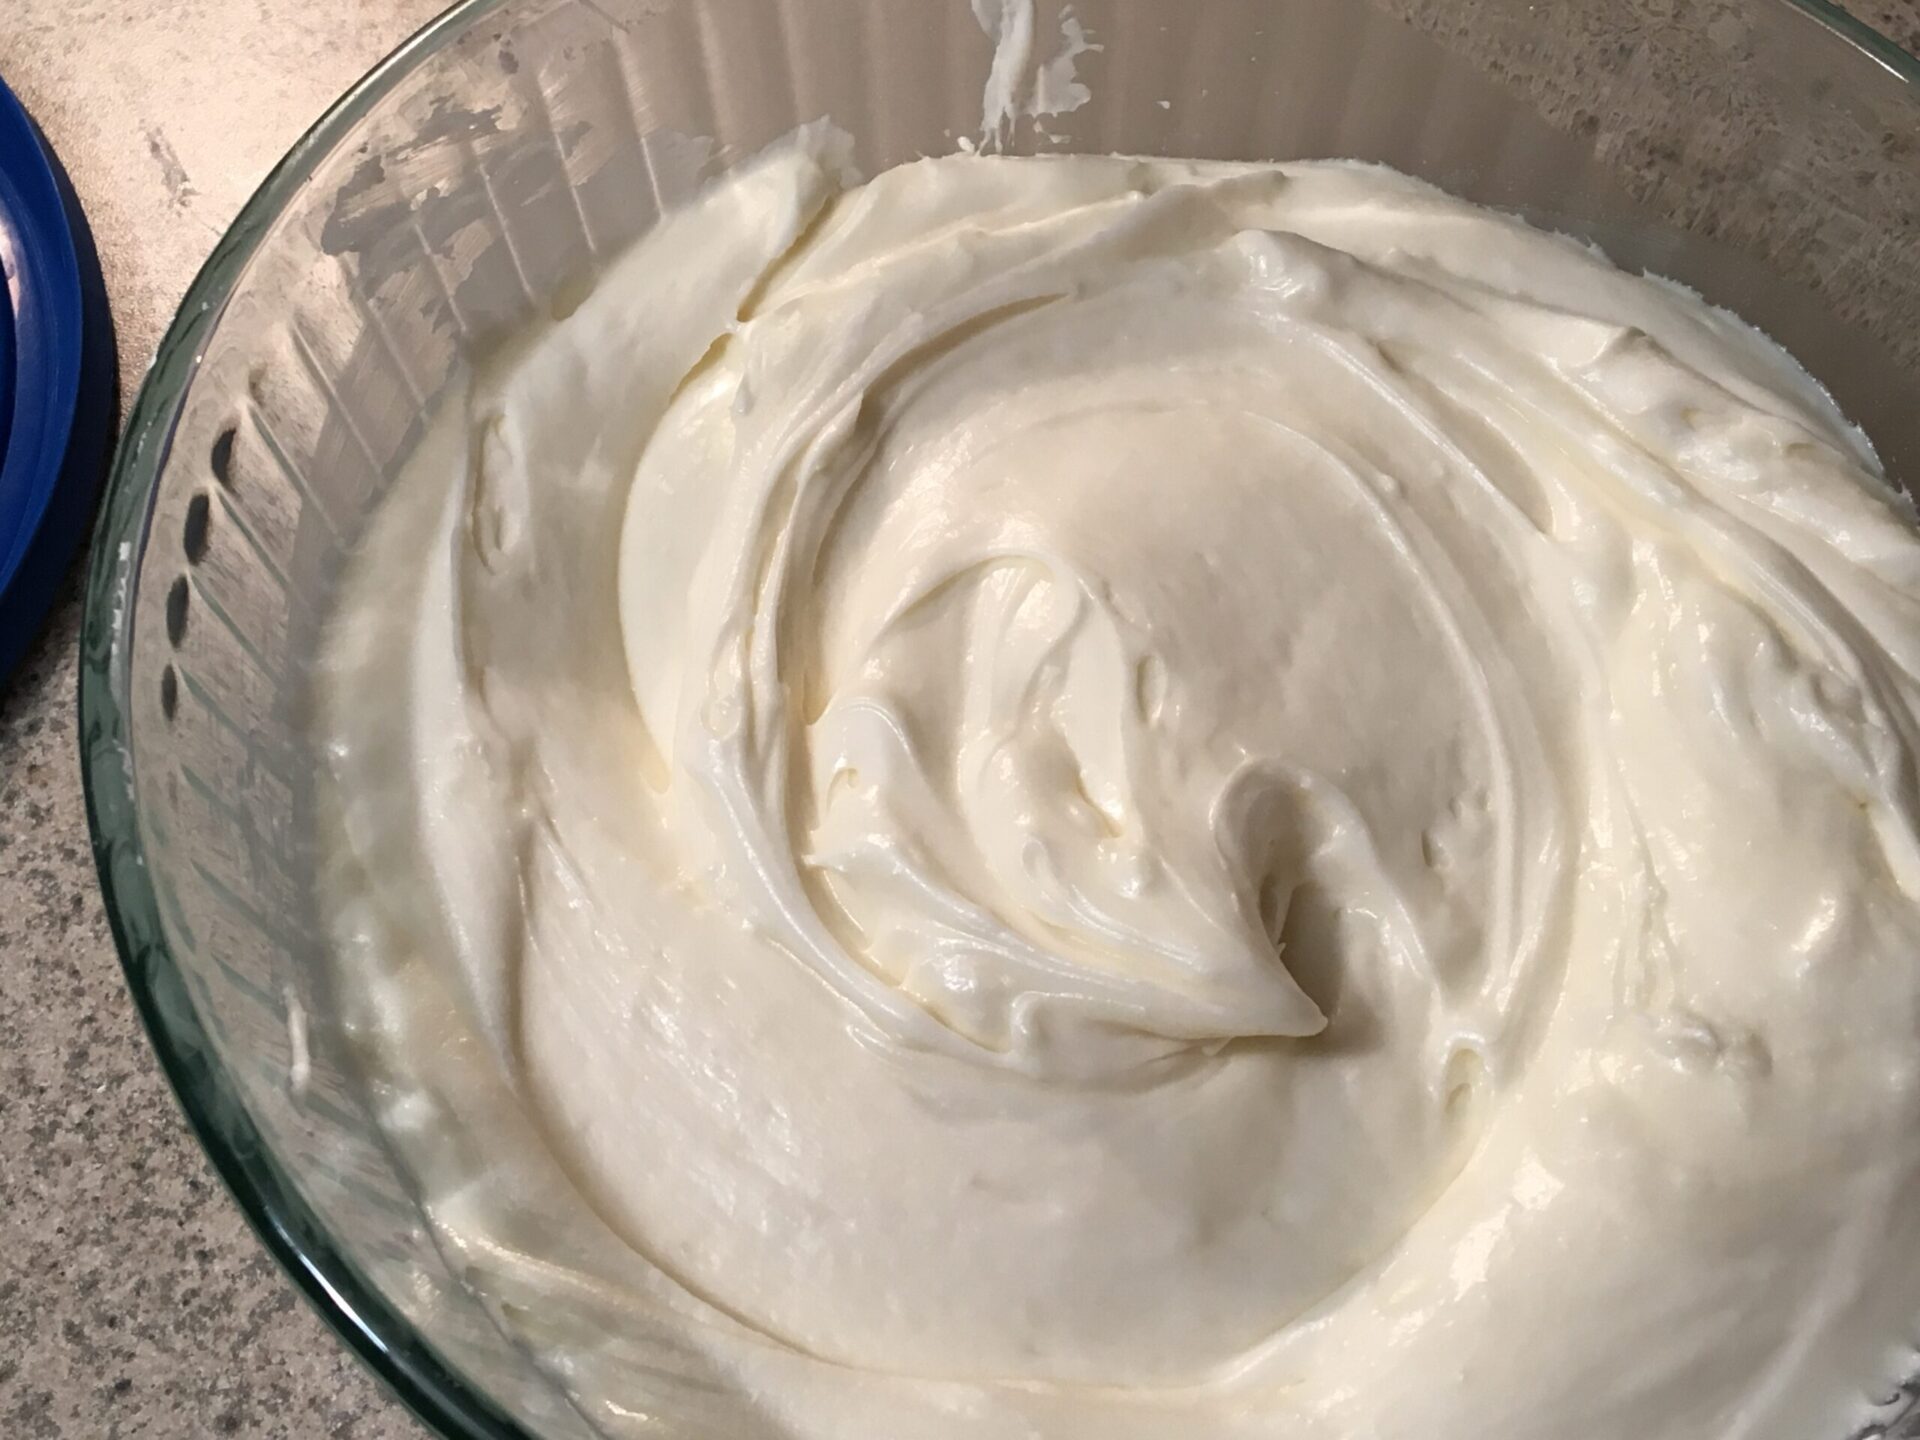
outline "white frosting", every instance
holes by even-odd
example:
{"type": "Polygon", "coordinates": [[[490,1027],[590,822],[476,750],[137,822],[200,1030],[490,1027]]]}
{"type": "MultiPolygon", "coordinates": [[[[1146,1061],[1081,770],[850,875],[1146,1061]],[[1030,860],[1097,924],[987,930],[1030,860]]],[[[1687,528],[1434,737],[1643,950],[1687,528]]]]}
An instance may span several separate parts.
{"type": "MultiPolygon", "coordinates": [[[[980,148],[991,150],[1005,144],[1018,120],[1054,117],[1075,111],[1091,99],[1091,90],[1077,76],[1079,57],[1105,48],[1091,39],[1069,4],[1060,11],[1058,49],[1042,63],[1035,64],[1037,18],[1034,0],[970,0],[974,17],[994,46],[983,91],[980,148]]],[[[963,148],[972,148],[974,142],[963,142],[963,148]]]]}
{"type": "Polygon", "coordinates": [[[1574,1440],[1838,1440],[1897,1372],[1920,1304],[1920,867],[1915,776],[1920,544],[1862,440],[1780,350],[1687,292],[1387,171],[1338,163],[1251,167],[1109,158],[924,160],[852,189],[833,135],[810,129],[667,219],[570,315],[514,341],[439,416],[348,578],[322,692],[336,779],[343,986],[394,1136],[450,1255],[607,1434],[650,1435],[660,1413],[733,1436],[1574,1440]]]}

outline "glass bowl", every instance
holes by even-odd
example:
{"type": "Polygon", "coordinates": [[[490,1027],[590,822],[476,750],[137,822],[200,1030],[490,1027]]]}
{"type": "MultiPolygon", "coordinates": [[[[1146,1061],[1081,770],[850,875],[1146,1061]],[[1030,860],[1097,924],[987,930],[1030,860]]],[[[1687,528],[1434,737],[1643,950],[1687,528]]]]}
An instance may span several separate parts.
{"type": "MultiPolygon", "coordinates": [[[[312,893],[315,756],[305,738],[309,663],[344,555],[422,430],[422,415],[480,345],[545,306],[561,306],[664,207],[799,122],[826,114],[852,133],[866,173],[976,136],[993,45],[962,0],[468,0],[422,31],[357,85],[290,151],[222,240],[188,294],[132,411],[93,545],[80,690],[83,767],[99,875],[128,978],[161,1060],[211,1158],[270,1248],[339,1334],[444,1436],[575,1439],[593,1428],[452,1273],[366,1107],[333,1006],[312,893]]],[[[1039,0],[1037,62],[1070,17],[1096,46],[1076,56],[1085,103],[1014,126],[1007,148],[1261,158],[1337,155],[1379,160],[1601,244],[1622,264],[1672,275],[1761,325],[1800,357],[1874,439],[1895,479],[1920,479],[1920,63],[1818,0],[1081,0],[1039,0]]],[[[1869,1435],[1920,1437],[1919,1380],[1888,1399],[1869,1435]]]]}

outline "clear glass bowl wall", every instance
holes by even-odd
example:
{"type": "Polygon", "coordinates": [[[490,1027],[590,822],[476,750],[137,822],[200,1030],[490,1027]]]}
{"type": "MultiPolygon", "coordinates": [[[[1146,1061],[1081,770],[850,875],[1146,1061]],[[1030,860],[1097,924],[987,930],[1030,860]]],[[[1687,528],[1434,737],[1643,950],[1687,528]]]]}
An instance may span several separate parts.
{"type": "MultiPolygon", "coordinates": [[[[187,299],[131,417],[95,543],[83,643],[82,744],[96,848],[114,930],[154,1043],[208,1151],[267,1242],[342,1336],[446,1436],[585,1438],[588,1427],[450,1271],[364,1105],[333,1012],[310,884],[314,756],[304,735],[309,661],[345,554],[422,430],[422,414],[488,338],[577,294],[606,260],[705,179],[804,120],[828,115],[854,135],[867,174],[975,134],[991,48],[965,0],[471,0],[428,28],[359,85],[287,157],[224,239],[187,299]]],[[[1801,357],[1873,438],[1896,479],[1920,480],[1920,65],[1811,0],[1074,0],[1075,15],[1102,48],[1079,57],[1090,102],[1016,131],[1009,148],[1254,158],[1342,155],[1378,160],[1602,244],[1618,262],[1675,276],[1756,321],[1801,357]]],[[[1875,1433],[1920,1438],[1917,1381],[1875,1433]]],[[[1041,49],[1060,25],[1056,0],[1039,0],[1041,49]]]]}

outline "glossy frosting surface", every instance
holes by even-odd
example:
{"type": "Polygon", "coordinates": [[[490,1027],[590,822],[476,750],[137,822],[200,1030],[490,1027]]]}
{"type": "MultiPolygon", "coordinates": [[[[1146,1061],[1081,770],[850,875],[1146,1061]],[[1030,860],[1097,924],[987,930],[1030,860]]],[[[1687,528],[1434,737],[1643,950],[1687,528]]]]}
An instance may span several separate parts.
{"type": "Polygon", "coordinates": [[[720,183],[622,258],[575,311],[507,344],[442,411],[362,548],[333,629],[322,703],[339,818],[333,881],[344,982],[395,1141],[465,1270],[608,1434],[648,1435],[656,1412],[746,1436],[1500,1438],[1839,1436],[1901,1362],[1894,1343],[1920,1311],[1920,866],[1915,779],[1920,543],[1863,441],[1783,352],[1683,290],[1387,171],[1353,165],[942,157],[855,184],[833,132],[811,128],[720,183]]]}

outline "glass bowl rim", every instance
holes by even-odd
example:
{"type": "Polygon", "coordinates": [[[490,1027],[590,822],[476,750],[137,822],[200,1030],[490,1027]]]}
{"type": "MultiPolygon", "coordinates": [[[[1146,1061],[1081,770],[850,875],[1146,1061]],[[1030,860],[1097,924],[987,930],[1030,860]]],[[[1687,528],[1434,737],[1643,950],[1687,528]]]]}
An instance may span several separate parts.
{"type": "MultiPolygon", "coordinates": [[[[78,688],[79,759],[90,838],[104,906],[126,981],[156,1056],[196,1139],[261,1242],[332,1331],[431,1430],[452,1440],[537,1440],[453,1366],[360,1274],[266,1141],[219,1063],[193,1007],[167,1002],[181,986],[181,971],[168,946],[145,860],[135,801],[126,695],[131,658],[133,576],[143,558],[148,523],[188,388],[197,374],[204,338],[219,324],[237,281],[275,221],[352,127],[421,63],[512,0],[458,0],[399,44],[338,98],[295,142],[242,207],[185,292],[124,423],[91,541],[83,601],[78,688]]],[[[1814,19],[1920,93],[1920,59],[1830,0],[1772,0],[1814,19]]]]}

